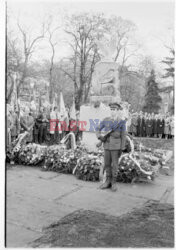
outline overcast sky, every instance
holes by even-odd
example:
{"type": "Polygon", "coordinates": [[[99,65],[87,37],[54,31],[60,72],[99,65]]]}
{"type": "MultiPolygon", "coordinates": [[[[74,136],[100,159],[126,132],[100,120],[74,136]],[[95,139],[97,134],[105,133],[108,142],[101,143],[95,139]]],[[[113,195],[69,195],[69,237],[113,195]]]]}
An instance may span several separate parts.
{"type": "MultiPolygon", "coordinates": [[[[102,12],[108,15],[115,15],[123,17],[121,18],[132,20],[138,27],[137,37],[142,45],[142,53],[153,57],[156,63],[160,62],[163,57],[167,56],[168,50],[163,46],[163,42],[170,45],[173,36],[174,18],[174,1],[166,0],[168,1],[139,1],[141,2],[133,1],[122,1],[124,2],[116,1],[113,2],[109,1],[104,2],[80,1],[82,2],[74,1],[59,1],[51,2],[53,1],[35,2],[30,1],[26,3],[14,1],[7,1],[10,19],[10,23],[9,28],[17,32],[16,21],[15,17],[19,16],[19,19],[21,24],[31,28],[31,32],[35,33],[35,30],[42,21],[44,16],[48,13],[54,15],[56,18],[58,23],[62,20],[59,18],[65,14],[88,11],[95,12],[102,12]]],[[[56,59],[57,60],[69,54],[69,50],[63,41],[65,37],[58,37],[59,43],[57,48],[56,59]]],[[[34,57],[40,60],[45,59],[49,59],[50,51],[43,42],[34,57]]],[[[62,31],[59,36],[62,36],[62,31]]]]}

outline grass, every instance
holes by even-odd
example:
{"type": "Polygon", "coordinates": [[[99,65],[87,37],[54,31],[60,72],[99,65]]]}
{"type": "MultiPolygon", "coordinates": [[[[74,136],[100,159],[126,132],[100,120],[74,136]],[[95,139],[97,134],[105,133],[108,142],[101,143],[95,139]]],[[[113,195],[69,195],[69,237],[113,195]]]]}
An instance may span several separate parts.
{"type": "MultiPolygon", "coordinates": [[[[141,138],[141,142],[144,146],[155,149],[171,150],[174,150],[174,139],[167,139],[169,140],[156,138],[155,139],[153,138],[141,138]]],[[[140,141],[140,138],[137,138],[136,136],[135,140],[140,141]]]]}

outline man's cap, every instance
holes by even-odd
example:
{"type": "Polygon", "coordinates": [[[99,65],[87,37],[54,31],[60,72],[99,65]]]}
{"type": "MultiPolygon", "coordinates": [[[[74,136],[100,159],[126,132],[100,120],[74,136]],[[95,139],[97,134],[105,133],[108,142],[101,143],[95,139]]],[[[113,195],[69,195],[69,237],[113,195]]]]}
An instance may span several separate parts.
{"type": "Polygon", "coordinates": [[[119,103],[115,102],[114,103],[110,103],[109,106],[111,108],[122,109],[122,107],[119,103]]]}

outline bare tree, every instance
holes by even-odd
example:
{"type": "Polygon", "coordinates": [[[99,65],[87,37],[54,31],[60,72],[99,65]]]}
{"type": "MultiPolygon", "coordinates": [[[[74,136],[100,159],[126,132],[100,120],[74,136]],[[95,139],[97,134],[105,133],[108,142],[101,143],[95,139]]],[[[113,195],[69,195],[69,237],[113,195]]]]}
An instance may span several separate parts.
{"type": "Polygon", "coordinates": [[[20,51],[18,47],[18,43],[19,43],[18,39],[13,37],[10,31],[7,35],[7,74],[10,75],[12,71],[14,72],[18,71],[22,62],[22,56],[20,51]]]}
{"type": "Polygon", "coordinates": [[[14,78],[13,76],[14,72],[18,72],[19,73],[21,71],[22,57],[21,53],[18,47],[18,44],[19,42],[17,38],[14,38],[12,32],[8,32],[7,37],[7,53],[6,57],[7,59],[6,63],[7,67],[6,71],[7,83],[6,101],[9,102],[10,100],[13,89],[14,83],[14,78]]]}
{"type": "Polygon", "coordinates": [[[120,17],[113,16],[107,20],[105,25],[106,33],[110,35],[111,39],[113,39],[114,43],[113,45],[115,50],[113,59],[116,63],[118,61],[122,66],[126,65],[127,62],[129,58],[136,55],[136,53],[139,49],[140,45],[135,41],[134,36],[136,29],[137,31],[136,25],[132,22],[128,20],[123,19],[120,17]]]}
{"type": "Polygon", "coordinates": [[[45,29],[45,25],[43,22],[40,35],[35,36],[32,40],[31,38],[31,34],[29,34],[27,30],[24,28],[23,28],[18,19],[18,23],[17,24],[20,32],[22,36],[23,46],[24,59],[23,66],[22,76],[21,76],[17,90],[18,90],[18,94],[20,89],[20,88],[24,81],[27,75],[27,71],[28,63],[31,57],[35,50],[35,46],[42,38],[43,40],[46,31],[45,29]]]}
{"type": "Polygon", "coordinates": [[[47,24],[47,29],[48,39],[51,49],[50,67],[49,70],[49,84],[50,82],[49,95],[50,103],[54,102],[53,101],[53,98],[55,90],[54,85],[53,77],[54,63],[55,51],[55,47],[56,47],[58,43],[55,38],[55,35],[58,30],[60,27],[61,26],[53,27],[52,28],[53,24],[53,19],[51,15],[48,19],[47,24]]]}
{"type": "Polygon", "coordinates": [[[102,27],[103,17],[100,15],[92,15],[85,13],[79,15],[74,15],[70,18],[65,30],[69,37],[70,38],[68,43],[73,53],[71,58],[69,58],[69,68],[62,68],[66,75],[73,81],[74,85],[75,99],[76,107],[78,110],[81,104],[87,101],[91,84],[92,76],[94,69],[95,65],[100,59],[96,42],[97,38],[100,38],[102,34],[100,27],[102,27]]]}

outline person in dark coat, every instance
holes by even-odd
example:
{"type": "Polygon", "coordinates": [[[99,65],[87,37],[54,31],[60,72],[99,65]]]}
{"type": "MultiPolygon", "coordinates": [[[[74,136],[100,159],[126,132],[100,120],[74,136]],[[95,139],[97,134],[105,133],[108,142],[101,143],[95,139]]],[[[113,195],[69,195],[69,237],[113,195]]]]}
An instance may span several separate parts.
{"type": "Polygon", "coordinates": [[[137,135],[139,138],[140,134],[140,117],[138,113],[137,118],[137,135]]]}
{"type": "Polygon", "coordinates": [[[41,144],[47,141],[47,123],[49,122],[46,116],[46,115],[45,111],[43,107],[41,107],[40,110],[40,112],[36,120],[38,124],[39,128],[39,143],[41,144]]]}
{"type": "Polygon", "coordinates": [[[131,130],[132,136],[136,136],[137,134],[137,125],[138,127],[137,118],[137,114],[135,113],[132,114],[131,123],[131,130]]]}
{"type": "Polygon", "coordinates": [[[140,112],[137,119],[137,134],[139,137],[142,136],[142,112],[140,112]]]}
{"type": "Polygon", "coordinates": [[[37,116],[37,111],[33,111],[32,115],[34,119],[33,135],[33,139],[34,143],[38,144],[38,138],[39,130],[38,125],[36,120],[37,116]]]}
{"type": "Polygon", "coordinates": [[[151,116],[152,122],[152,137],[154,137],[154,133],[155,119],[155,114],[153,112],[151,116]]]}
{"type": "Polygon", "coordinates": [[[140,118],[138,120],[139,136],[144,137],[146,136],[146,126],[145,122],[146,124],[144,116],[141,112],[140,118]]]}
{"type": "Polygon", "coordinates": [[[155,138],[159,137],[158,136],[157,124],[158,120],[158,116],[156,113],[153,120],[153,133],[155,138]]]}
{"type": "Polygon", "coordinates": [[[145,112],[145,114],[143,114],[142,123],[142,137],[146,137],[147,133],[146,135],[146,121],[148,117],[148,113],[145,112]]]}
{"type": "Polygon", "coordinates": [[[157,131],[160,139],[161,139],[164,133],[164,120],[162,116],[163,115],[159,115],[159,117],[157,121],[157,131]]]}

